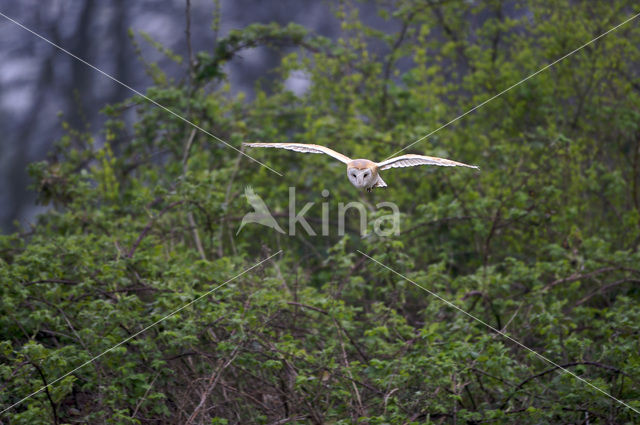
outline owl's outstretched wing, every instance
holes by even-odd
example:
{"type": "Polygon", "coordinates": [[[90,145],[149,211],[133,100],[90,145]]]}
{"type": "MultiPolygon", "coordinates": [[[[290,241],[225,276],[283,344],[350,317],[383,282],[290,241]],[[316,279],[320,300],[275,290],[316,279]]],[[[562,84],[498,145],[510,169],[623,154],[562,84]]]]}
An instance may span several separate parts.
{"type": "Polygon", "coordinates": [[[350,158],[326,147],[314,144],[290,143],[243,143],[244,146],[253,147],[265,147],[278,148],[296,151],[299,152],[309,153],[326,154],[344,163],[348,163],[352,160],[350,158]]]}
{"type": "Polygon", "coordinates": [[[411,154],[407,154],[396,157],[377,163],[379,170],[383,170],[391,168],[416,166],[421,165],[453,166],[460,166],[479,169],[479,167],[441,158],[411,154]]]}

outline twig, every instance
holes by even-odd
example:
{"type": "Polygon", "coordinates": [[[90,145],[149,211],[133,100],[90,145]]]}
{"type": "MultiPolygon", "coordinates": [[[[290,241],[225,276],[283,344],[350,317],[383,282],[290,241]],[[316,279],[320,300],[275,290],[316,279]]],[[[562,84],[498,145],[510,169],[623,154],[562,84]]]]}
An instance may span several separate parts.
{"type": "Polygon", "coordinates": [[[220,28],[221,12],[221,4],[220,0],[214,0],[214,4],[213,21],[212,25],[213,33],[213,39],[214,43],[217,43],[220,28]]]}
{"type": "Polygon", "coordinates": [[[185,31],[188,56],[188,72],[190,84],[193,80],[194,76],[194,60],[192,47],[191,36],[191,0],[186,0],[185,14],[186,22],[186,26],[185,31]]]}
{"type": "Polygon", "coordinates": [[[187,143],[183,154],[183,158],[182,162],[183,168],[183,179],[185,175],[187,170],[187,165],[188,159],[190,152],[190,150],[194,140],[196,132],[196,131],[195,127],[191,132],[188,139],[187,138],[187,143]]]}
{"type": "Polygon", "coordinates": [[[35,284],[46,283],[57,283],[62,284],[75,285],[79,284],[79,282],[70,280],[62,279],[44,279],[42,280],[32,281],[24,283],[24,286],[27,286],[35,284]]]}
{"type": "MultiPolygon", "coordinates": [[[[339,328],[347,337],[352,344],[358,352],[361,357],[365,363],[369,364],[369,359],[362,351],[348,332],[334,318],[332,318],[334,322],[339,328]]],[[[288,301],[287,304],[304,308],[319,312],[330,317],[332,316],[326,311],[316,307],[309,305],[297,302],[292,301],[288,301]]]]}
{"type": "Polygon", "coordinates": [[[59,418],[58,418],[56,406],[52,398],[48,388],[48,384],[45,376],[40,367],[33,361],[29,360],[29,363],[36,369],[42,380],[44,384],[44,390],[52,409],[54,420],[54,424],[57,425],[59,424],[59,418]]]}
{"type": "MultiPolygon", "coordinates": [[[[223,205],[227,209],[230,202],[230,198],[231,188],[237,174],[242,155],[240,153],[236,159],[232,173],[226,188],[225,195],[225,200],[223,205]]],[[[220,220],[220,230],[218,250],[218,256],[221,257],[223,256],[222,246],[222,241],[226,218],[223,216],[220,220]]],[[[241,151],[244,151],[244,147],[241,147],[241,151]]]]}
{"type": "Polygon", "coordinates": [[[555,366],[537,374],[531,376],[527,378],[519,384],[516,387],[512,393],[508,396],[499,409],[503,410],[508,402],[524,385],[533,380],[550,373],[558,369],[567,369],[565,368],[581,365],[589,365],[598,367],[612,371],[618,374],[621,374],[625,376],[630,377],[629,375],[621,370],[614,367],[596,362],[590,361],[586,361],[582,362],[574,362],[568,363],[561,365],[555,366]]]}
{"type": "Polygon", "coordinates": [[[503,327],[501,331],[504,333],[505,331],[506,333],[507,328],[515,318],[519,312],[522,306],[522,304],[520,304],[514,313],[511,317],[503,327]]]}
{"type": "Polygon", "coordinates": [[[157,372],[151,383],[145,392],[142,397],[138,402],[131,416],[132,419],[135,418],[139,409],[146,399],[147,396],[154,384],[157,378],[160,374],[160,372],[157,372]]]}
{"type": "Polygon", "coordinates": [[[203,394],[201,396],[200,402],[186,422],[186,425],[190,425],[193,421],[196,418],[211,392],[215,387],[221,375],[223,370],[227,368],[235,359],[237,355],[240,346],[238,344],[234,349],[228,361],[219,367],[218,370],[213,373],[209,379],[209,383],[203,394]]]}
{"type": "Polygon", "coordinates": [[[543,291],[547,290],[552,287],[564,283],[568,283],[583,279],[587,279],[599,274],[614,271],[618,269],[617,267],[607,267],[598,269],[588,273],[583,274],[579,274],[575,273],[568,277],[564,278],[558,279],[546,285],[542,290],[543,291]]]}
{"type": "Polygon", "coordinates": [[[640,283],[640,280],[634,279],[624,278],[626,279],[621,279],[601,287],[595,291],[579,300],[576,304],[576,306],[582,305],[584,303],[594,296],[603,292],[609,289],[622,284],[631,282],[632,283],[640,283]]]}
{"type": "MultiPolygon", "coordinates": [[[[190,226],[193,232],[194,242],[202,260],[206,260],[206,256],[205,253],[193,215],[193,214],[190,210],[187,214],[187,218],[190,226]]],[[[183,156],[183,173],[182,177],[186,176],[188,158],[190,153],[190,150],[194,140],[196,133],[195,127],[191,132],[188,139],[183,156]]],[[[187,4],[189,1],[187,0],[187,4]]]]}
{"type": "Polygon", "coordinates": [[[303,420],[307,418],[307,416],[298,416],[294,417],[289,417],[278,420],[269,424],[270,425],[280,425],[285,424],[292,421],[298,421],[303,420]]]}
{"type": "Polygon", "coordinates": [[[145,227],[137,239],[132,246],[127,256],[128,258],[132,258],[137,248],[143,239],[149,231],[155,222],[165,213],[172,208],[185,202],[186,201],[177,201],[172,203],[163,209],[157,216],[152,218],[145,227]]]}
{"type": "Polygon", "coordinates": [[[313,306],[292,301],[288,301],[287,303],[288,305],[292,305],[316,311],[325,315],[329,315],[329,313],[324,310],[321,309],[313,306]]]}
{"type": "Polygon", "coordinates": [[[354,381],[351,373],[342,335],[341,327],[339,326],[337,320],[333,319],[334,322],[338,331],[339,340],[342,354],[343,361],[347,374],[351,380],[352,385],[356,398],[358,405],[358,416],[366,416],[364,411],[360,394],[357,386],[354,381]]]}
{"type": "Polygon", "coordinates": [[[406,19],[403,19],[402,27],[396,40],[390,51],[388,59],[385,64],[383,75],[383,91],[381,103],[381,106],[383,117],[387,116],[388,93],[388,87],[391,75],[391,68],[396,61],[395,54],[402,44],[406,36],[409,27],[414,17],[414,12],[411,12],[406,19]]]}
{"type": "Polygon", "coordinates": [[[388,401],[389,397],[398,390],[398,388],[394,388],[385,395],[383,401],[384,399],[384,412],[386,415],[388,401]]]}

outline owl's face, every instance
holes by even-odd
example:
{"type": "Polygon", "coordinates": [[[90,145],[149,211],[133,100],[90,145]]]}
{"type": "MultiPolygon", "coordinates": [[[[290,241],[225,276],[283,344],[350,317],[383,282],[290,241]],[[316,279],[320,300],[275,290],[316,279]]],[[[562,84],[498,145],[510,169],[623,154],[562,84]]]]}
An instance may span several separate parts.
{"type": "Polygon", "coordinates": [[[349,180],[355,187],[363,189],[372,187],[376,181],[376,177],[372,169],[366,168],[360,169],[351,167],[347,169],[347,173],[349,180]]]}

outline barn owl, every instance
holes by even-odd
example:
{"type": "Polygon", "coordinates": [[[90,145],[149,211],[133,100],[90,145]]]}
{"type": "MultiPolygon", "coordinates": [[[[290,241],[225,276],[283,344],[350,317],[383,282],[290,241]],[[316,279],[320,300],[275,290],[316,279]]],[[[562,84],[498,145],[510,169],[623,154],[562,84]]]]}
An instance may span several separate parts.
{"type": "Polygon", "coordinates": [[[387,185],[380,176],[379,172],[390,168],[405,167],[421,165],[454,166],[460,166],[472,168],[479,168],[476,166],[469,165],[442,158],[410,154],[403,155],[396,157],[377,163],[367,159],[351,159],[346,156],[326,147],[314,144],[290,143],[243,143],[244,146],[253,147],[268,147],[286,149],[299,152],[310,153],[326,154],[346,164],[347,164],[347,175],[349,180],[356,188],[365,189],[370,192],[375,187],[386,187],[387,185]]]}

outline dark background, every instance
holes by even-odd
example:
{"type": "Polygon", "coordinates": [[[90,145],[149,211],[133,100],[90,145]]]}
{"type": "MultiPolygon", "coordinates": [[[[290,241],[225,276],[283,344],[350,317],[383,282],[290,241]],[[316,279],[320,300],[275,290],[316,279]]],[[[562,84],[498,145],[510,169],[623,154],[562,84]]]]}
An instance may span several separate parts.
{"type": "MultiPolygon", "coordinates": [[[[29,189],[28,164],[45,158],[52,145],[62,134],[62,121],[67,122],[75,128],[93,132],[100,128],[104,117],[99,111],[107,104],[122,100],[133,95],[130,91],[4,18],[0,19],[0,233],[14,231],[16,220],[26,226],[42,208],[36,205],[34,192],[29,189]]],[[[129,33],[130,29],[146,60],[157,61],[160,67],[176,78],[185,77],[185,69],[169,61],[139,34],[145,32],[154,40],[182,55],[186,52],[185,18],[186,0],[163,1],[89,0],[62,0],[52,1],[24,0],[13,2],[4,0],[0,7],[1,12],[132,87],[144,93],[151,81],[137,57],[129,33]]],[[[335,2],[312,0],[263,1],[259,0],[221,0],[220,36],[254,22],[296,22],[318,34],[334,38],[339,29],[339,23],[332,15],[335,2]]],[[[283,51],[259,48],[246,50],[228,64],[226,70],[233,92],[244,91],[251,97],[252,88],[258,78],[267,79],[283,51]]],[[[211,0],[192,0],[191,5],[191,36],[194,51],[212,50],[215,45],[211,29],[216,3],[211,0]]],[[[377,18],[375,8],[363,3],[359,5],[362,19],[385,30],[394,31],[394,22],[377,18]]],[[[291,79],[292,89],[304,87],[305,80],[291,79]]]]}

